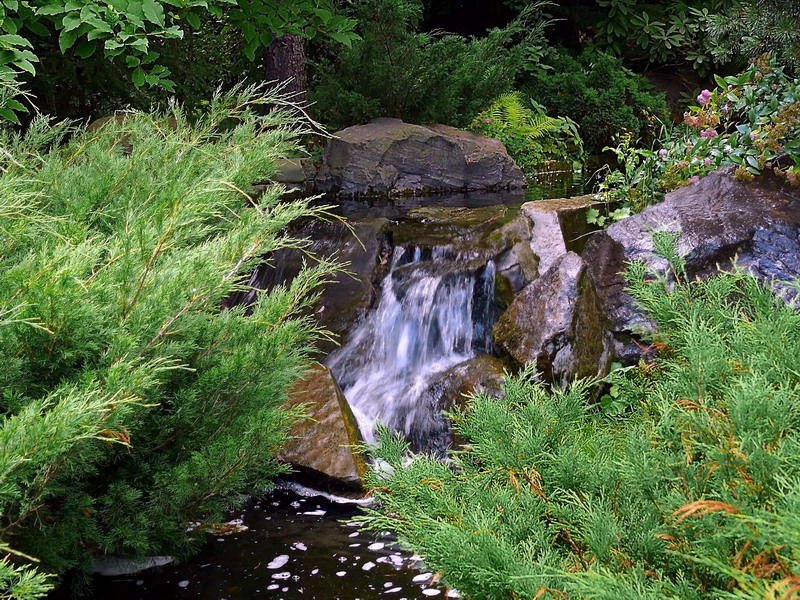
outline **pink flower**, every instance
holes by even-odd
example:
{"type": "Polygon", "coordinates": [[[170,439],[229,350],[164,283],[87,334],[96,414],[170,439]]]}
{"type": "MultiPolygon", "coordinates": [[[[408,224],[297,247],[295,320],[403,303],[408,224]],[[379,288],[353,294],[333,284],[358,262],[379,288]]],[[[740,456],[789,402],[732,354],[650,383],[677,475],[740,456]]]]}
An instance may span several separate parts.
{"type": "Polygon", "coordinates": [[[759,138],[759,133],[755,131],[754,131],[749,134],[751,141],[754,141],[759,138]]]}
{"type": "Polygon", "coordinates": [[[668,151],[667,150],[662,148],[658,151],[658,155],[659,159],[664,159],[668,155],[668,151]]]}
{"type": "Polygon", "coordinates": [[[728,115],[730,111],[729,103],[727,103],[722,107],[721,111],[724,115],[728,115]]]}
{"type": "Polygon", "coordinates": [[[700,134],[701,137],[710,139],[716,137],[718,134],[716,130],[711,128],[708,128],[701,131],[700,134]]]}
{"type": "Polygon", "coordinates": [[[689,181],[691,184],[695,184],[699,182],[700,179],[699,176],[695,175],[689,179],[689,181]]]}
{"type": "Polygon", "coordinates": [[[486,118],[485,121],[486,124],[491,124],[492,120],[491,118],[486,118]]]}
{"type": "Polygon", "coordinates": [[[707,105],[711,98],[712,94],[708,89],[704,89],[697,98],[698,103],[702,106],[707,105]]]}
{"type": "Polygon", "coordinates": [[[797,183],[798,178],[797,177],[796,173],[790,170],[786,172],[786,179],[791,183],[797,183]]]}
{"type": "Polygon", "coordinates": [[[703,164],[707,167],[711,166],[712,162],[711,158],[710,157],[706,157],[703,162],[703,164]]]}

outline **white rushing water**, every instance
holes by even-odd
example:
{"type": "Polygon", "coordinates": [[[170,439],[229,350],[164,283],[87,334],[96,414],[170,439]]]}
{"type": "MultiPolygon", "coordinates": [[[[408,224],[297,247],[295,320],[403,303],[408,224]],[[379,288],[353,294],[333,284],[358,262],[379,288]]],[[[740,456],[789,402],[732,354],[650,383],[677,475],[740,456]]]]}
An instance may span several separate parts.
{"type": "Polygon", "coordinates": [[[327,362],[337,378],[356,417],[365,440],[374,442],[374,424],[380,421],[405,434],[416,450],[434,450],[443,425],[439,407],[430,393],[430,385],[450,368],[491,349],[491,326],[495,272],[493,262],[481,261],[474,256],[457,255],[445,246],[429,250],[414,248],[395,248],[389,273],[384,280],[377,305],[352,334],[348,343],[331,355],[327,362]]]}

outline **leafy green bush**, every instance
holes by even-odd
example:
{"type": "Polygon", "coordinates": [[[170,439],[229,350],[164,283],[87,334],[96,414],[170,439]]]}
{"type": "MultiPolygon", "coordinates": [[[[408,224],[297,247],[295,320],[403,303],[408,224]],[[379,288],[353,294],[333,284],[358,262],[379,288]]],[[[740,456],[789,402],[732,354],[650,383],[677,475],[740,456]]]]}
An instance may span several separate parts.
{"type": "Polygon", "coordinates": [[[357,30],[362,39],[353,43],[349,49],[337,48],[316,63],[310,85],[310,97],[315,103],[315,117],[335,128],[363,123],[380,116],[397,117],[415,123],[438,122],[460,126],[466,125],[499,94],[512,90],[515,77],[529,61],[531,50],[542,46],[545,22],[538,14],[543,2],[536,2],[522,12],[518,19],[503,29],[492,30],[485,38],[471,40],[438,32],[423,33],[419,31],[422,14],[422,0],[366,0],[354,4],[352,17],[360,24],[357,30]]]}
{"type": "Polygon", "coordinates": [[[706,76],[715,65],[715,41],[708,33],[707,22],[732,4],[738,4],[738,0],[669,0],[661,2],[651,2],[647,0],[597,0],[597,4],[607,9],[605,17],[599,21],[593,46],[632,59],[643,58],[651,62],[662,64],[671,61],[686,61],[702,76],[706,76]]]}
{"type": "Polygon", "coordinates": [[[623,66],[620,60],[602,52],[593,52],[586,50],[576,58],[563,51],[556,54],[550,63],[553,69],[527,86],[523,86],[522,91],[547,108],[549,114],[567,116],[578,124],[587,150],[594,153],[611,143],[613,135],[623,130],[632,131],[636,137],[648,138],[653,135],[653,116],[661,118],[667,114],[664,95],[650,91],[651,85],[642,77],[634,74],[623,66]]]}
{"type": "Polygon", "coordinates": [[[627,411],[611,416],[586,401],[586,382],[548,392],[527,369],[519,378],[506,378],[505,399],[477,396],[465,412],[454,413],[457,433],[467,441],[448,465],[423,456],[408,457],[406,444],[386,433],[375,453],[384,463],[370,476],[378,505],[365,518],[370,528],[397,531],[447,583],[474,600],[510,598],[589,598],[613,600],[789,599],[796,596],[800,570],[800,315],[747,273],[725,273],[704,281],[687,280],[674,253],[674,237],[662,235],[653,241],[673,260],[673,274],[646,274],[644,265],[634,264],[629,272],[630,292],[658,323],[661,332],[653,337],[662,354],[654,363],[614,372],[619,396],[627,401],[627,411]]]}
{"type": "Polygon", "coordinates": [[[736,2],[725,10],[709,15],[706,28],[714,57],[719,63],[738,62],[743,63],[749,58],[768,52],[775,55],[781,63],[792,69],[793,73],[800,73],[800,4],[781,0],[745,0],[740,2],[736,2]]]}
{"type": "MultiPolygon", "coordinates": [[[[41,560],[41,572],[56,573],[85,568],[98,556],[185,555],[202,536],[187,531],[192,521],[213,522],[246,491],[263,488],[281,468],[274,456],[296,414],[281,410],[288,386],[303,370],[311,341],[318,335],[312,320],[298,314],[309,303],[309,292],[333,269],[329,263],[305,272],[288,287],[261,294],[253,307],[221,308],[232,292],[246,287],[248,273],[271,251],[300,243],[285,237],[284,229],[293,219],[320,213],[305,201],[283,202],[277,189],[254,198],[249,185],[274,171],[274,160],[292,150],[301,128],[276,110],[260,117],[250,108],[280,101],[239,90],[214,98],[207,113],[193,125],[177,107],[169,115],[130,114],[95,131],[49,126],[40,118],[24,136],[4,136],[0,183],[0,243],[3,267],[0,277],[0,411],[0,544],[41,560]]],[[[0,588],[7,597],[32,598],[30,577],[37,577],[29,561],[15,554],[0,563],[0,588]]]]}
{"type": "Polygon", "coordinates": [[[569,117],[551,117],[543,113],[545,109],[539,105],[537,113],[525,106],[518,91],[503,95],[495,100],[488,109],[482,112],[473,120],[467,129],[500,140],[516,163],[527,173],[533,173],[542,168],[547,161],[556,161],[570,163],[583,161],[583,144],[576,125],[569,117]]]}
{"type": "MultiPolygon", "coordinates": [[[[663,130],[658,150],[634,148],[629,134],[619,137],[614,150],[623,168],[610,174],[602,185],[597,198],[612,203],[621,203],[623,211],[610,215],[613,220],[644,208],[661,200],[664,193],[697,182],[704,174],[723,166],[737,166],[735,177],[749,181],[766,169],[771,169],[791,186],[800,185],[800,79],[792,79],[786,75],[784,67],[779,66],[775,57],[765,55],[751,62],[750,67],[738,76],[716,77],[718,86],[713,90],[703,90],[684,116],[685,126],[663,130]]],[[[608,220],[595,211],[589,217],[603,224],[608,220]]]]}
{"type": "MultiPolygon", "coordinates": [[[[188,31],[206,29],[203,20],[222,21],[241,32],[243,39],[243,52],[252,61],[275,37],[290,34],[312,37],[318,34],[329,35],[343,44],[354,40],[352,32],[354,22],[336,13],[328,0],[294,0],[288,3],[277,0],[195,0],[178,2],[171,0],[109,0],[105,2],[70,0],[8,0],[0,4],[0,89],[16,90],[23,79],[35,75],[40,56],[36,52],[37,42],[43,39],[57,46],[58,52],[74,59],[85,59],[96,55],[126,70],[135,88],[160,86],[172,92],[174,85],[170,69],[161,61],[162,41],[183,39],[188,31]]],[[[11,95],[0,93],[0,118],[18,122],[17,112],[24,112],[27,108],[11,95]]],[[[89,71],[87,81],[91,81],[95,75],[89,71]]],[[[95,80],[102,88],[104,81],[95,80]]],[[[178,64],[181,71],[186,64],[178,64]]]]}

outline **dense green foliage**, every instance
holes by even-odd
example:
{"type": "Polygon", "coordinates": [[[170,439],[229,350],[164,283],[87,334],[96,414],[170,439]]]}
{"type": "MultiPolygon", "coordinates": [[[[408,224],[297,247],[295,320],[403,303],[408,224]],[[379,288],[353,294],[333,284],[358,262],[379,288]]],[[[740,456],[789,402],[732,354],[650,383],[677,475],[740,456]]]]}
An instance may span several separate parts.
{"type": "Polygon", "coordinates": [[[436,122],[464,126],[501,94],[511,90],[516,76],[524,70],[543,43],[543,31],[546,23],[538,13],[542,2],[535,2],[520,14],[518,19],[504,28],[491,31],[484,38],[470,39],[438,32],[421,32],[422,0],[363,0],[353,5],[352,17],[358,22],[357,32],[361,38],[346,49],[337,48],[318,61],[311,85],[311,98],[318,104],[315,108],[317,118],[335,128],[364,122],[379,116],[397,117],[415,123],[436,122]]]}
{"type": "Polygon", "coordinates": [[[663,94],[653,92],[647,80],[625,68],[621,60],[605,53],[586,50],[575,58],[565,51],[556,52],[547,62],[552,68],[522,89],[536,101],[545,106],[551,116],[562,115],[570,118],[578,124],[587,150],[598,152],[611,143],[613,135],[623,130],[634,132],[637,137],[645,138],[652,137],[653,129],[652,117],[666,118],[666,106],[663,94]]]}
{"type": "Polygon", "coordinates": [[[738,63],[766,52],[776,55],[780,62],[795,73],[800,72],[800,4],[781,0],[747,0],[736,3],[725,11],[709,15],[706,27],[709,37],[712,42],[712,53],[716,61],[722,63],[738,63]]]}
{"type": "Polygon", "coordinates": [[[600,48],[631,58],[645,58],[651,62],[660,63],[679,60],[687,62],[701,75],[707,75],[714,64],[716,46],[708,31],[708,24],[712,16],[721,16],[725,10],[739,4],[738,0],[669,0],[662,2],[651,2],[647,0],[597,0],[597,4],[607,10],[604,16],[597,25],[597,33],[593,43],[600,48]]]}
{"type": "MultiPolygon", "coordinates": [[[[280,101],[238,89],[213,99],[206,114],[192,125],[177,107],[161,118],[135,112],[94,131],[49,125],[39,118],[24,136],[4,136],[0,190],[0,244],[3,268],[0,274],[0,474],[0,543],[41,560],[45,573],[86,568],[97,556],[185,555],[201,535],[186,532],[191,521],[214,522],[243,492],[264,487],[281,468],[274,455],[296,414],[281,410],[288,386],[303,369],[311,342],[318,334],[311,318],[299,315],[310,300],[309,292],[333,269],[327,262],[304,272],[288,287],[261,294],[255,306],[221,309],[231,293],[246,286],[247,275],[271,250],[299,245],[283,231],[295,218],[320,214],[305,201],[281,201],[280,189],[251,197],[250,184],[274,172],[274,160],[294,149],[300,129],[278,110],[259,116],[251,108],[280,101]]],[[[22,599],[36,596],[19,590],[30,585],[30,561],[11,555],[20,571],[14,572],[8,557],[0,566],[0,592],[22,599]]]]}
{"type": "Polygon", "coordinates": [[[629,271],[631,293],[660,325],[652,341],[661,349],[656,362],[617,372],[614,380],[629,408],[620,416],[610,416],[586,401],[586,383],[547,392],[528,369],[518,378],[507,378],[504,399],[476,396],[466,411],[453,414],[457,433],[467,441],[448,465],[423,456],[408,457],[406,444],[386,434],[375,454],[385,463],[370,476],[378,506],[365,520],[371,528],[398,531],[449,584],[474,600],[507,598],[682,599],[773,599],[794,597],[800,576],[800,314],[744,272],[722,274],[701,282],[685,280],[671,234],[658,234],[655,245],[674,261],[670,275],[647,273],[643,265],[634,264],[629,271]]]}
{"type": "Polygon", "coordinates": [[[500,97],[491,104],[489,108],[478,115],[469,126],[469,130],[500,140],[520,168],[527,173],[533,173],[544,168],[547,161],[556,161],[568,164],[571,169],[573,161],[580,165],[583,158],[583,144],[576,124],[567,117],[549,117],[542,106],[527,107],[518,92],[514,92],[500,97]]]}
{"type": "Polygon", "coordinates": [[[21,77],[36,74],[35,64],[40,60],[34,50],[38,36],[46,43],[57,37],[59,52],[81,59],[89,58],[96,53],[128,69],[134,86],[161,86],[171,91],[174,85],[169,68],[161,62],[161,41],[182,39],[187,31],[185,24],[197,31],[203,27],[203,20],[218,19],[243,33],[243,53],[251,60],[255,60],[258,50],[266,46],[277,36],[291,34],[313,37],[318,33],[323,33],[340,42],[349,43],[356,37],[351,33],[355,22],[334,12],[328,0],[294,0],[290,2],[274,0],[111,0],[103,3],[90,0],[8,0],[0,4],[0,83],[0,118],[17,121],[16,111],[24,111],[26,107],[13,97],[18,94],[21,77]]]}
{"type": "MultiPolygon", "coordinates": [[[[631,134],[623,132],[618,138],[615,152],[623,168],[610,174],[603,182],[599,198],[622,205],[612,217],[622,217],[660,201],[664,193],[683,186],[690,185],[709,172],[723,166],[735,166],[737,178],[749,180],[769,168],[793,186],[800,184],[800,79],[789,77],[773,56],[765,55],[752,61],[750,67],[738,76],[716,77],[717,87],[713,90],[703,90],[684,116],[684,126],[665,127],[657,144],[659,150],[634,147],[631,134]]],[[[605,219],[596,212],[592,216],[602,223],[605,219]]]]}

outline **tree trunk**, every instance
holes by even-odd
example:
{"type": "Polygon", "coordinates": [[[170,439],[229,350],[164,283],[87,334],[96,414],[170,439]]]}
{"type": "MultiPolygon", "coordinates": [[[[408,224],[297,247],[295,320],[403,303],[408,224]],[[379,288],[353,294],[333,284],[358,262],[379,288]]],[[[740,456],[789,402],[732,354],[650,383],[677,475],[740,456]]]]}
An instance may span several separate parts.
{"type": "Polygon", "coordinates": [[[286,93],[291,94],[293,101],[303,104],[307,104],[307,84],[305,42],[303,37],[287,34],[275,39],[266,49],[264,57],[265,71],[265,79],[269,82],[274,82],[278,85],[288,81],[282,89],[286,93]]]}

